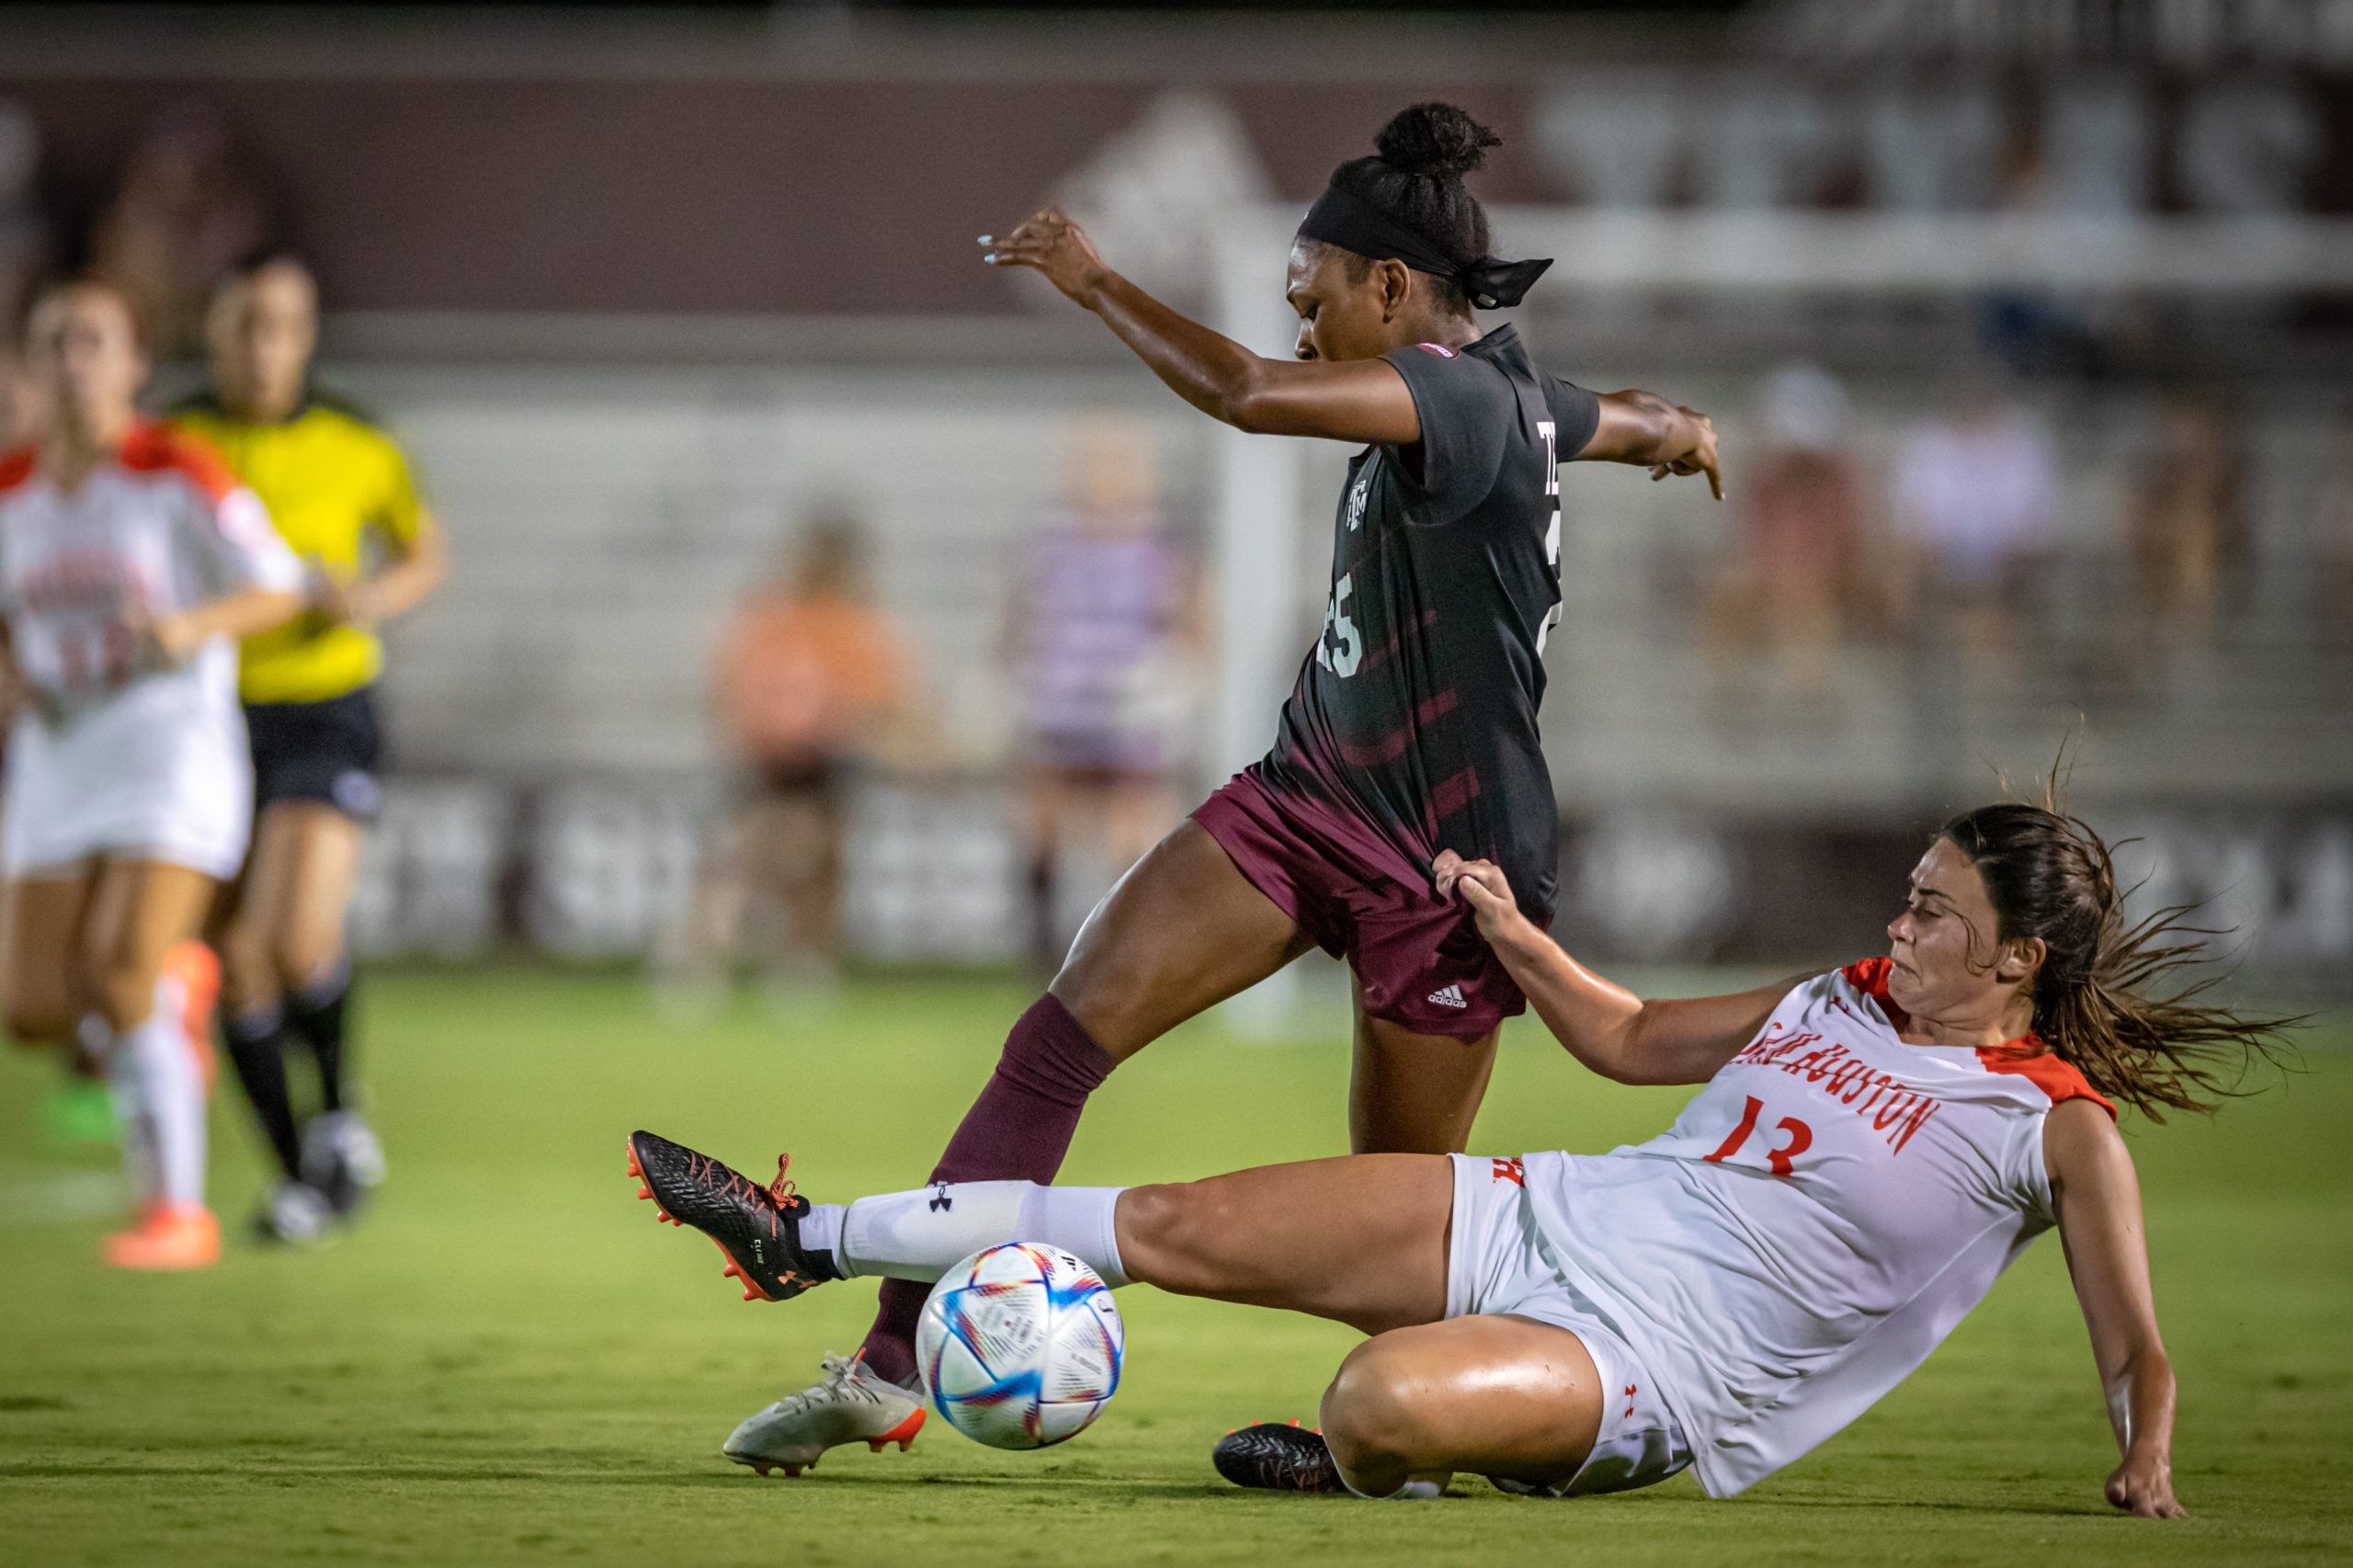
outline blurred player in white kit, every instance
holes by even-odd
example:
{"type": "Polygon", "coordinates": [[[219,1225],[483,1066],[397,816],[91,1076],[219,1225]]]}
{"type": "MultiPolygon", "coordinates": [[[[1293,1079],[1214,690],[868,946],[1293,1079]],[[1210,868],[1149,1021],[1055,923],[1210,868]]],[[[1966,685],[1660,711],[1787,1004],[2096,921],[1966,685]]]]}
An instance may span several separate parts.
{"type": "Polygon", "coordinates": [[[69,282],[44,292],[30,311],[26,356],[50,411],[39,441],[0,456],[0,619],[17,710],[8,751],[0,926],[0,1010],[16,1039],[85,1051],[101,1060],[115,1097],[138,1211],[131,1227],[107,1239],[107,1260],[131,1268],[201,1267],[218,1258],[218,1225],[204,1202],[206,1086],[200,1055],[217,970],[194,940],[219,883],[236,874],[253,815],[251,767],[236,691],[236,642],[297,613],[303,573],[262,509],[207,448],[140,419],[133,402],[149,370],[127,301],[104,284],[69,282]]]}

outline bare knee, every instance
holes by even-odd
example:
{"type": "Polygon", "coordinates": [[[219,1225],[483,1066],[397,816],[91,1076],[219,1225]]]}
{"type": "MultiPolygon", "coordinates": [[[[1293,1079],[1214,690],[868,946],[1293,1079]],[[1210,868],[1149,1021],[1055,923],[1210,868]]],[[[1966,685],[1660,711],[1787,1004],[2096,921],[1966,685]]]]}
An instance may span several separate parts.
{"type": "Polygon", "coordinates": [[[1321,1416],[1324,1435],[1339,1466],[1351,1474],[1359,1476],[1404,1465],[1416,1457],[1422,1445],[1412,1383],[1399,1357],[1378,1337],[1358,1346],[1345,1358],[1322,1399],[1321,1416]]]}
{"type": "Polygon", "coordinates": [[[1223,1226],[1233,1222],[1212,1183],[1153,1184],[1131,1188],[1120,1196],[1116,1219],[1122,1264],[1131,1278],[1177,1294],[1211,1294],[1232,1286],[1233,1281],[1219,1276],[1213,1248],[1223,1226]]]}
{"type": "Polygon", "coordinates": [[[269,945],[268,960],[279,994],[299,997],[314,989],[334,972],[341,958],[340,932],[293,931],[282,933],[269,945]]]}
{"type": "Polygon", "coordinates": [[[157,976],[140,965],[127,962],[104,965],[93,975],[92,996],[96,1010],[111,1030],[119,1035],[145,1022],[153,1009],[157,976]]]}
{"type": "Polygon", "coordinates": [[[214,946],[221,960],[222,1005],[233,1014],[270,1007],[278,1001],[281,994],[277,969],[265,938],[250,927],[237,922],[220,933],[214,946]]]}

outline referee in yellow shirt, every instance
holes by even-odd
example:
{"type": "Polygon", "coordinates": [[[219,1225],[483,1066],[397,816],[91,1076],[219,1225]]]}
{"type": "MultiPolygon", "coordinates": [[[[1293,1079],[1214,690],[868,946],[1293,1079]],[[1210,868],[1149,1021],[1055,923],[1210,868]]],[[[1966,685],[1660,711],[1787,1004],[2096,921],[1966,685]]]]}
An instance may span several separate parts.
{"type": "Polygon", "coordinates": [[[301,261],[278,255],[236,270],[215,292],[207,324],[212,388],[172,414],[172,424],[210,442],[266,504],[275,526],[309,569],[309,608],[295,620],[243,644],[240,682],[254,756],[256,821],[245,869],[214,926],[223,964],[222,1027],[230,1056],[283,1171],[256,1217],[263,1233],[291,1244],[315,1240],[383,1176],[381,1148],[349,1100],[345,1047],[350,982],[343,929],[366,825],[378,805],[379,729],[372,687],[384,659],[377,625],[415,606],[446,577],[444,538],[418,497],[404,452],[369,419],[313,392],[308,378],[319,324],[315,282],[301,261]],[[297,1126],[280,1040],[290,1032],[315,1057],[321,1086],[320,1114],[297,1126]]]}

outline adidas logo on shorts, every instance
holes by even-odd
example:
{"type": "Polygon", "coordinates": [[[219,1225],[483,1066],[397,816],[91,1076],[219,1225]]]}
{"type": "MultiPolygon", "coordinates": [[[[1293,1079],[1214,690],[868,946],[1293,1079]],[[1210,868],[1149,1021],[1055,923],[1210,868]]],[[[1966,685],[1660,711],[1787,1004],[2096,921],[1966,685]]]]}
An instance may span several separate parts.
{"type": "Polygon", "coordinates": [[[1467,1009],[1467,1003],[1458,984],[1449,984],[1430,994],[1427,999],[1429,1003],[1456,1009],[1467,1009]]]}

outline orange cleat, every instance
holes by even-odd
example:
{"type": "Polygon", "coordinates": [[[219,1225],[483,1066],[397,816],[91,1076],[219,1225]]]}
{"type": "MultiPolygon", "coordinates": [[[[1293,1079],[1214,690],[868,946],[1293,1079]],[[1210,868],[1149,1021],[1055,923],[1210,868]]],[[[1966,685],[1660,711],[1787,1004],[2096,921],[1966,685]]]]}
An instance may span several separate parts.
{"type": "Polygon", "coordinates": [[[221,986],[221,967],[214,950],[203,942],[191,939],[175,946],[165,956],[164,972],[179,982],[182,991],[181,1025],[190,1052],[197,1063],[209,1097],[212,1091],[218,1075],[218,1057],[212,1042],[212,1019],[221,986]]]}
{"type": "Polygon", "coordinates": [[[220,1259],[219,1222],[209,1210],[198,1204],[157,1204],[145,1210],[131,1229],[109,1235],[103,1241],[103,1260],[111,1267],[147,1271],[188,1270],[210,1267],[220,1259]]]}

